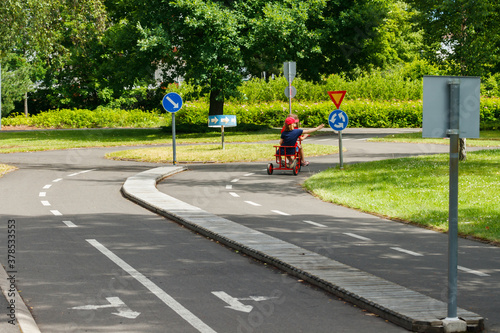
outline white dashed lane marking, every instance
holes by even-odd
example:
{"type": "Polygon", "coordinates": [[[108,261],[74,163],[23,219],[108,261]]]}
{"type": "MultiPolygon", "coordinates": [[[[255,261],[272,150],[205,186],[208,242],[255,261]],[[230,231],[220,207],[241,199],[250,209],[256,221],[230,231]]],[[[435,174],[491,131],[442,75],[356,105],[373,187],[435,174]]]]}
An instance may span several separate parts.
{"type": "Polygon", "coordinates": [[[62,221],[66,226],[71,228],[78,227],[78,226],[73,223],[74,222],[68,221],[62,221]]]}
{"type": "Polygon", "coordinates": [[[41,201],[42,205],[45,206],[51,206],[50,202],[48,201],[41,201]]]}
{"type": "Polygon", "coordinates": [[[397,247],[391,247],[391,249],[404,253],[409,254],[413,256],[423,256],[423,254],[422,254],[408,250],[397,247]]]}
{"type": "Polygon", "coordinates": [[[328,226],[315,222],[311,221],[302,221],[304,222],[314,226],[325,228],[328,226]]]}
{"type": "Polygon", "coordinates": [[[63,214],[57,210],[52,210],[50,211],[53,215],[58,216],[62,216],[63,214]]]}
{"type": "Polygon", "coordinates": [[[344,233],[344,234],[349,236],[352,237],[362,240],[367,241],[371,241],[371,239],[366,237],[362,236],[352,233],[344,233]]]}
{"type": "Polygon", "coordinates": [[[457,269],[463,271],[467,273],[473,274],[478,276],[485,277],[490,276],[490,275],[479,271],[470,269],[462,266],[457,266],[457,269]]]}
{"type": "Polygon", "coordinates": [[[250,201],[244,201],[245,203],[255,206],[262,206],[260,204],[250,201]]]}

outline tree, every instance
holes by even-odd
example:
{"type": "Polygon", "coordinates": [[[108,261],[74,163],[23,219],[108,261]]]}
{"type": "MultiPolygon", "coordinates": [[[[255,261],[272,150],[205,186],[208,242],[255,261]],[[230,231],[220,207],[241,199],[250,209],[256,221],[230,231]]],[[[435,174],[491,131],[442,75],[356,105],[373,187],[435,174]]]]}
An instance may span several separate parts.
{"type": "MultiPolygon", "coordinates": [[[[410,0],[411,4],[420,11],[420,23],[424,31],[424,44],[427,45],[426,56],[442,64],[450,75],[473,76],[478,76],[490,73],[492,69],[500,64],[500,36],[498,32],[500,28],[500,5],[499,1],[481,0],[454,0],[437,2],[430,0],[410,0]]],[[[460,140],[460,160],[466,160],[465,145],[465,139],[460,140]]]]}

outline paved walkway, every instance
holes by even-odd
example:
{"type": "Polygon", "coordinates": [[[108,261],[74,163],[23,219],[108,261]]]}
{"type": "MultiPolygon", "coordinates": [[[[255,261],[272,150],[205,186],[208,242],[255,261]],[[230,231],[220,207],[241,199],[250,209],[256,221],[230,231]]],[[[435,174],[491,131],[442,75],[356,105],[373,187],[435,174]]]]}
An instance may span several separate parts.
{"type": "MultiPolygon", "coordinates": [[[[424,332],[452,332],[455,322],[448,324],[442,320],[447,316],[447,304],[416,292],[315,253],[220,217],[183,202],[157,190],[155,185],[164,178],[184,170],[186,168],[175,166],[168,166],[145,171],[127,179],[122,188],[122,193],[128,198],[153,211],[176,221],[191,229],[264,262],[272,264],[287,272],[349,301],[411,331],[424,332]]],[[[458,308],[458,317],[465,321],[469,332],[480,332],[484,326],[484,319],[477,314],[458,308]]]]}

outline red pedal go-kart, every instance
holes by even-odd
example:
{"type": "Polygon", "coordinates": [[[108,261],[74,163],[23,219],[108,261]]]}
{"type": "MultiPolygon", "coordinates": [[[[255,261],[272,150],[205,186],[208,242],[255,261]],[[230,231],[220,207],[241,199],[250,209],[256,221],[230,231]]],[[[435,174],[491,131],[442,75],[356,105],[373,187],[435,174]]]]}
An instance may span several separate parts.
{"type": "Polygon", "coordinates": [[[297,175],[301,169],[301,160],[299,148],[296,144],[296,146],[274,146],[275,150],[275,155],[277,167],[274,167],[273,163],[269,163],[267,169],[267,174],[272,175],[274,170],[291,170],[295,176],[297,175]],[[291,157],[292,161],[293,162],[289,163],[288,158],[291,157]],[[293,150],[293,153],[290,152],[293,150]]]}

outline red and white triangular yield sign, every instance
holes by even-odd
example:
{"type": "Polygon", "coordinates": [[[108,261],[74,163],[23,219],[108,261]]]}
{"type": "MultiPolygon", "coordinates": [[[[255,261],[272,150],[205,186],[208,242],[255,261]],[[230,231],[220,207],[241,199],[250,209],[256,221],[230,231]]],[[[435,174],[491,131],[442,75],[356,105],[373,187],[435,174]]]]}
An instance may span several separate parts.
{"type": "Polygon", "coordinates": [[[338,109],[339,109],[344,97],[346,93],[346,91],[328,91],[328,93],[333,102],[337,108],[338,109]]]}

